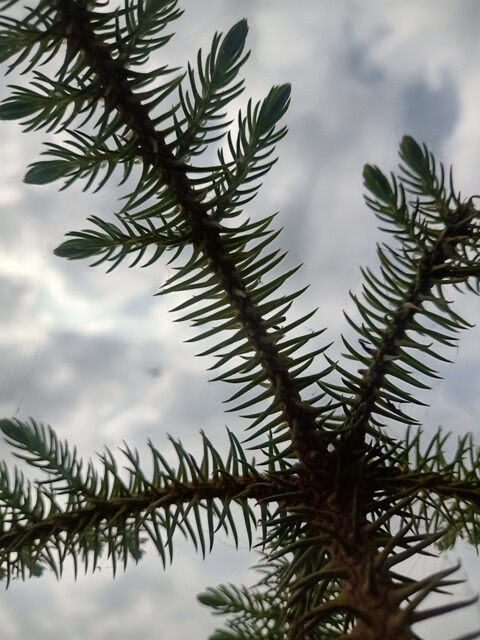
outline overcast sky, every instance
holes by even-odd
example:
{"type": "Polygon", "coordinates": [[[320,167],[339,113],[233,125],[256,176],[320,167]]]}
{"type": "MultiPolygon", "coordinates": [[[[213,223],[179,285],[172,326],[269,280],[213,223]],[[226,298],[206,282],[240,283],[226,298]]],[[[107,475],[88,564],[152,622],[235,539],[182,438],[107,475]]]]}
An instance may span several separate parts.
{"type": "MultiPolygon", "coordinates": [[[[478,47],[480,4],[474,0],[383,1],[285,0],[182,0],[185,13],[176,26],[177,35],[167,50],[173,64],[193,61],[200,45],[206,53],[215,31],[227,31],[239,18],[247,18],[250,29],[247,44],[253,52],[243,72],[247,81],[244,98],[261,99],[273,84],[292,82],[292,102],[285,118],[290,134],[278,146],[279,161],[269,175],[259,196],[248,208],[252,218],[279,211],[278,224],[285,228],[279,243],[289,251],[288,264],[304,264],[293,285],[312,285],[296,310],[320,308],[308,325],[329,328],[321,339],[338,341],[331,354],[341,353],[339,334],[348,330],[341,309],[351,309],[348,291],[360,292],[359,264],[375,266],[375,244],[380,238],[373,214],[363,205],[362,166],[369,161],[388,171],[396,167],[398,142],[405,132],[427,143],[438,159],[453,165],[457,188],[467,196],[480,192],[480,71],[478,47]]],[[[96,195],[81,193],[81,185],[57,194],[57,185],[35,187],[21,183],[27,164],[37,158],[44,133],[23,135],[17,125],[0,122],[0,325],[0,416],[33,417],[51,425],[87,457],[125,442],[143,452],[148,438],[167,451],[167,432],[179,437],[191,452],[199,451],[201,428],[216,442],[225,442],[225,425],[240,431],[242,422],[223,411],[229,389],[208,381],[208,360],[194,357],[199,348],[183,342],[194,334],[190,328],[173,322],[168,310],[178,302],[154,296],[170,272],[159,262],[147,269],[120,267],[108,275],[103,266],[91,269],[86,262],[68,262],[52,255],[66,231],[82,229],[87,215],[107,215],[118,208],[115,180],[96,195]]],[[[227,581],[253,582],[248,566],[256,561],[243,544],[237,553],[231,540],[218,535],[212,556],[202,561],[190,546],[178,541],[173,566],[164,572],[154,553],[113,580],[108,560],[96,574],[57,581],[52,576],[13,585],[0,597],[0,626],[4,640],[137,638],[171,640],[205,637],[220,622],[195,602],[195,595],[207,586],[227,581]]],[[[480,414],[478,328],[472,329],[451,356],[457,360],[430,394],[431,407],[417,414],[430,432],[438,426],[460,433],[470,429],[480,441],[476,416],[480,414]]],[[[471,610],[423,631],[428,638],[447,638],[480,622],[478,612],[471,610]]],[[[471,590],[480,589],[480,563],[473,552],[459,547],[471,590]]],[[[458,308],[474,323],[479,316],[480,301],[472,296],[461,299],[458,308]]],[[[6,83],[18,81],[8,79],[0,84],[1,97],[7,96],[6,83]]]]}

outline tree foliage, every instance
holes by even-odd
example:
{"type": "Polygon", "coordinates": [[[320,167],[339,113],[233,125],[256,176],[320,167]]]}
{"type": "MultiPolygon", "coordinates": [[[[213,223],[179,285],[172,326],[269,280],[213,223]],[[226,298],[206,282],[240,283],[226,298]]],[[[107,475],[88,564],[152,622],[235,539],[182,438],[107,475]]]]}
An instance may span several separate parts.
{"type": "Polygon", "coordinates": [[[91,216],[85,229],[71,232],[54,253],[69,260],[85,258],[114,270],[122,263],[147,267],[166,257],[175,270],[162,289],[162,295],[188,291],[189,297],[174,309],[178,320],[189,322],[195,329],[194,341],[207,341],[202,355],[215,356],[214,379],[233,385],[228,408],[244,417],[245,437],[228,430],[229,450],[225,455],[202,433],[203,456],[196,460],[175,438],[170,441],[177,460],[174,465],[150,442],[150,466],[125,444],[118,458],[109,451],[94,462],[81,460],[74,449],[37,420],[1,419],[0,429],[17,456],[36,469],[41,479],[28,482],[17,468],[0,465],[0,570],[3,581],[39,575],[48,568],[60,576],[67,560],[76,570],[94,571],[102,554],[109,557],[114,570],[140,558],[147,540],[152,541],[164,565],[171,560],[177,534],[188,537],[202,556],[211,551],[217,531],[226,531],[237,543],[240,528],[260,551],[259,580],[254,588],[224,585],[206,590],[198,600],[228,618],[211,640],[255,638],[397,640],[417,638],[415,623],[471,604],[473,600],[451,600],[431,609],[420,606],[431,593],[447,594],[456,566],[419,580],[403,573],[402,562],[425,552],[433,544],[447,549],[460,537],[477,547],[479,540],[479,458],[470,434],[461,438],[450,460],[443,455],[447,436],[438,431],[428,442],[409,410],[439,374],[435,367],[448,361],[444,353],[470,325],[454,311],[447,292],[453,288],[479,294],[480,225],[474,197],[463,199],[428,149],[407,135],[401,140],[399,174],[387,176],[373,164],[364,166],[365,199],[390,241],[378,247],[378,269],[363,268],[363,290],[354,300],[357,316],[348,318],[358,341],[343,339],[346,354],[334,362],[326,345],[311,347],[324,330],[310,331],[305,325],[315,311],[299,317],[293,304],[304,290],[289,290],[287,281],[298,269],[279,270],[285,254],[274,247],[278,235],[272,214],[256,220],[247,216],[248,206],[275,162],[274,148],[287,132],[282,120],[290,102],[290,85],[274,86],[262,101],[251,101],[230,121],[235,99],[245,90],[240,73],[246,58],[247,21],[241,20],[226,33],[213,35],[211,48],[182,69],[147,64],[171,38],[174,21],[182,14],[175,0],[40,0],[31,8],[20,8],[17,0],[0,0],[0,60],[31,78],[23,85],[14,85],[0,107],[2,120],[19,120],[26,132],[40,129],[57,134],[60,142],[47,142],[41,159],[30,165],[24,181],[37,186],[60,180],[64,189],[79,180],[96,192],[116,176],[129,191],[111,218],[91,216]],[[402,437],[392,437],[389,425],[400,425],[402,437]]]}

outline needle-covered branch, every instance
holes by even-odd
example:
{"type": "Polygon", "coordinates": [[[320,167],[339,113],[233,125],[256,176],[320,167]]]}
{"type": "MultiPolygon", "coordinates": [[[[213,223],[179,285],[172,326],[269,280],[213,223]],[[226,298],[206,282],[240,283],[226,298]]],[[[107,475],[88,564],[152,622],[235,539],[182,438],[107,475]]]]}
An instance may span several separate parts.
{"type": "Polygon", "coordinates": [[[73,557],[76,566],[79,558],[83,558],[85,566],[95,568],[103,552],[107,552],[114,568],[118,562],[125,564],[129,558],[140,559],[145,540],[152,540],[164,563],[173,554],[173,539],[178,529],[204,555],[212,549],[215,533],[219,530],[233,537],[238,545],[238,512],[242,513],[247,536],[251,546],[260,515],[265,522],[277,508],[278,495],[282,494],[284,502],[289,491],[299,497],[295,471],[261,473],[247,459],[240,444],[233,434],[229,432],[230,450],[223,458],[203,433],[202,438],[203,457],[197,462],[177,441],[171,440],[177,460],[177,465],[170,464],[164,455],[149,442],[152,470],[149,476],[144,473],[138,453],[125,445],[121,451],[125,464],[119,468],[117,460],[109,450],[94,462],[85,463],[67,443],[60,441],[51,428],[29,421],[0,420],[0,428],[17,457],[41,472],[41,477],[29,482],[16,467],[12,475],[5,463],[0,464],[0,572],[9,579],[33,571],[46,564],[60,574],[66,557],[73,557]]]}

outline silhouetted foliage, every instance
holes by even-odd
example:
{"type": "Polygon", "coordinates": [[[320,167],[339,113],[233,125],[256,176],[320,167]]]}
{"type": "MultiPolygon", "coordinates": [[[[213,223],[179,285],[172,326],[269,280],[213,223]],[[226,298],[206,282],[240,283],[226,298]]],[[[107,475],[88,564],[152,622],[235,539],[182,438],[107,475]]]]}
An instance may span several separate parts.
{"type": "Polygon", "coordinates": [[[32,77],[24,86],[15,85],[0,107],[0,119],[20,121],[26,131],[42,129],[60,134],[60,143],[47,142],[42,159],[30,165],[24,181],[38,186],[62,179],[64,189],[80,178],[88,189],[100,190],[114,176],[131,189],[112,219],[90,216],[86,230],[72,231],[54,253],[69,260],[85,258],[113,269],[124,261],[145,267],[165,257],[176,267],[161,293],[188,292],[189,296],[173,311],[197,330],[194,339],[208,341],[202,355],[215,356],[214,379],[234,385],[229,409],[245,417],[245,436],[228,431],[230,448],[226,455],[202,432],[203,457],[194,459],[175,438],[170,441],[178,461],[174,466],[150,442],[150,474],[136,452],[125,446],[117,459],[109,450],[94,463],[81,460],[71,446],[35,420],[2,419],[0,429],[16,455],[38,470],[40,480],[28,482],[18,470],[0,466],[0,571],[4,580],[41,574],[47,567],[60,576],[67,559],[78,570],[94,570],[103,554],[109,557],[114,571],[141,557],[146,540],[153,542],[164,565],[172,559],[175,537],[180,531],[202,555],[210,552],[219,529],[237,541],[241,527],[261,552],[257,587],[222,585],[199,595],[200,602],[227,616],[224,628],[210,636],[215,640],[306,638],[316,639],[401,640],[416,638],[415,623],[472,604],[446,597],[445,603],[428,610],[420,606],[431,593],[447,594],[456,566],[419,580],[402,573],[402,562],[436,544],[446,549],[460,536],[475,546],[479,543],[479,457],[470,435],[462,437],[449,461],[443,453],[447,436],[439,432],[427,442],[409,409],[437,375],[434,362],[445,363],[445,347],[455,346],[458,332],[471,326],[454,311],[446,295],[451,287],[479,294],[479,215],[472,198],[462,199],[429,150],[407,135],[401,140],[399,174],[387,176],[376,166],[364,166],[365,199],[390,241],[378,247],[379,269],[363,269],[363,291],[355,301],[357,317],[347,317],[359,341],[343,339],[346,355],[336,362],[328,354],[328,345],[313,349],[311,345],[323,332],[306,329],[314,312],[298,317],[293,304],[303,291],[290,291],[286,282],[297,270],[277,271],[285,254],[272,244],[277,238],[273,216],[248,218],[248,205],[275,162],[274,147],[287,133],[282,121],[290,101],[290,85],[274,86],[261,102],[250,101],[232,122],[227,117],[245,86],[239,75],[248,56],[245,45],[248,29],[245,19],[213,38],[211,48],[183,70],[145,63],[170,40],[173,23],[181,13],[175,0],[40,0],[27,10],[15,0],[0,0],[0,60],[32,77]],[[385,428],[396,422],[404,435],[394,439],[385,428]],[[46,61],[57,73],[43,74],[46,61]]]}

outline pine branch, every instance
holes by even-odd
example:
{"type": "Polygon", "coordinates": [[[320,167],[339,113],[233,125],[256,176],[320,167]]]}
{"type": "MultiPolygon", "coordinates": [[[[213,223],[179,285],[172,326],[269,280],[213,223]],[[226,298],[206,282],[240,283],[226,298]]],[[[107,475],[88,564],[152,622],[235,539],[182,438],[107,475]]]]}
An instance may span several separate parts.
{"type": "Polygon", "coordinates": [[[218,529],[231,534],[238,545],[237,526],[231,512],[232,503],[241,505],[248,539],[251,545],[257,521],[249,502],[260,503],[265,519],[269,518],[269,503],[275,503],[280,493],[284,502],[290,492],[299,497],[295,473],[278,472],[260,473],[247,460],[238,440],[230,433],[230,450],[225,462],[208,439],[203,434],[203,457],[199,464],[176,440],[170,440],[178,459],[177,468],[171,466],[159,450],[149,443],[153,466],[152,477],[144,475],[138,453],[125,446],[121,451],[126,463],[122,473],[115,458],[108,449],[98,460],[100,468],[91,461],[86,465],[69,446],[67,442],[60,442],[51,428],[38,423],[2,419],[0,428],[9,444],[15,448],[15,455],[41,471],[43,477],[33,483],[25,480],[19,471],[15,470],[13,484],[6,463],[0,465],[0,571],[8,580],[46,563],[59,576],[66,558],[83,556],[86,570],[91,560],[93,571],[105,547],[112,558],[114,572],[119,561],[125,565],[132,554],[137,561],[141,557],[143,544],[148,538],[154,543],[165,565],[167,559],[165,546],[172,560],[172,541],[177,530],[190,539],[203,556],[212,549],[215,534],[218,529]],[[195,526],[189,522],[190,513],[194,514],[195,526]]]}
{"type": "MultiPolygon", "coordinates": [[[[243,183],[250,172],[249,165],[254,161],[257,145],[262,144],[262,159],[265,160],[265,148],[270,147],[284,135],[284,130],[273,135],[275,124],[287,108],[290,90],[287,86],[273,88],[265,101],[253,109],[249,106],[247,115],[240,127],[241,133],[236,148],[229,142],[236,171],[232,174],[222,156],[223,188],[215,177],[214,186],[217,196],[213,202],[202,203],[203,198],[188,176],[190,167],[173,152],[176,143],[169,145],[164,135],[156,129],[148,110],[133,89],[130,74],[119,58],[114,59],[107,45],[96,36],[94,26],[98,18],[79,4],[58,2],[54,5],[58,15],[57,29],[68,42],[68,55],[62,68],[62,80],[77,72],[78,56],[82,52],[82,64],[89,68],[88,77],[95,77],[94,84],[100,87],[107,113],[117,113],[108,129],[116,131],[125,126],[131,132],[144,167],[148,167],[148,179],[165,185],[163,195],[165,200],[174,204],[189,229],[189,238],[200,257],[196,265],[217,274],[216,285],[220,285],[229,307],[227,316],[243,327],[242,336],[248,340],[249,350],[255,352],[265,377],[271,385],[275,408],[281,409],[283,419],[290,428],[298,454],[303,458],[311,447],[312,434],[316,431],[315,420],[309,405],[302,401],[296,384],[268,329],[279,321],[278,314],[268,323],[262,317],[279,304],[259,305],[252,295],[236,263],[230,247],[224,241],[222,231],[229,235],[211,216],[210,209],[215,208],[214,219],[221,219],[222,202],[236,200],[237,184],[243,183]]],[[[232,48],[234,62],[238,68],[237,60],[246,32],[243,23],[228,34],[222,45],[225,51],[232,48]]],[[[271,166],[269,162],[254,173],[260,175],[271,166]]],[[[59,253],[65,255],[67,250],[64,245],[59,253]]],[[[191,263],[187,272],[193,271],[191,263]]]]}

